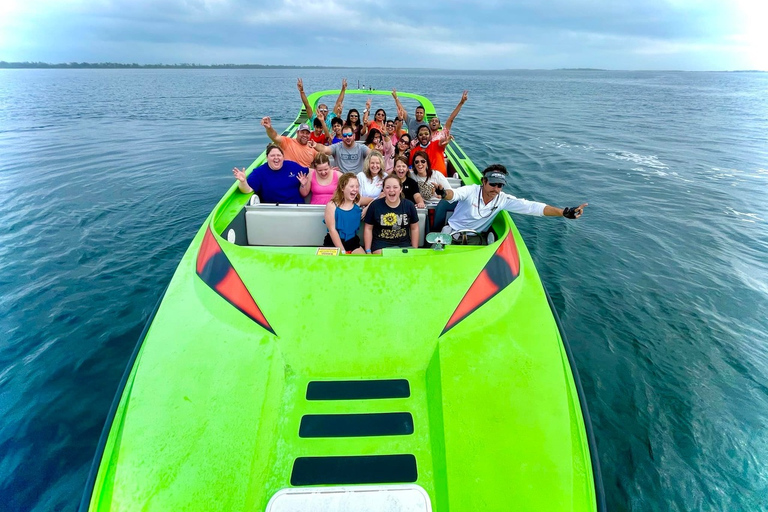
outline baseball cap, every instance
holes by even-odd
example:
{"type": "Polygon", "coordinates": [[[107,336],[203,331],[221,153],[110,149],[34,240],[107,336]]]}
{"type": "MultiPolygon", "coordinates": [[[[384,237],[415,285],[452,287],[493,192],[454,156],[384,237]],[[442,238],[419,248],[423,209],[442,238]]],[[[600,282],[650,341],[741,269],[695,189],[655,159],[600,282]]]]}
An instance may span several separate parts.
{"type": "Polygon", "coordinates": [[[506,175],[500,172],[495,171],[484,174],[484,176],[489,184],[502,184],[502,185],[506,184],[506,175]]]}
{"type": "Polygon", "coordinates": [[[303,123],[298,127],[297,132],[304,130],[309,131],[311,131],[308,125],[309,124],[303,123]]]}

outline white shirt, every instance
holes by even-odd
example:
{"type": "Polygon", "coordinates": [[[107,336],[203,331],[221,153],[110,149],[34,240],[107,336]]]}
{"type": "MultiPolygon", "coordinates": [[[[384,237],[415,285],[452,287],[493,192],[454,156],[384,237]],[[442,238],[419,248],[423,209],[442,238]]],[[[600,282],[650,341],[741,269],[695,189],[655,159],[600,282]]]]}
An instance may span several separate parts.
{"type": "Polygon", "coordinates": [[[369,180],[365,173],[361,171],[357,175],[358,181],[360,186],[359,191],[361,197],[378,198],[382,191],[383,185],[383,179],[380,173],[373,178],[373,180],[369,180]]]}
{"type": "Polygon", "coordinates": [[[469,185],[453,190],[453,197],[449,202],[459,201],[453,214],[447,222],[454,231],[458,230],[469,229],[479,232],[483,232],[489,229],[495,217],[501,210],[528,215],[543,216],[545,203],[530,201],[501,192],[486,205],[482,198],[482,185],[469,185]]]}
{"type": "MultiPolygon", "coordinates": [[[[453,189],[445,177],[438,171],[433,171],[431,176],[428,180],[424,177],[420,177],[416,172],[411,171],[410,176],[419,184],[426,182],[433,185],[440,185],[445,190],[453,189]]],[[[425,202],[435,203],[440,201],[440,197],[435,194],[430,199],[424,198],[425,202]]]]}

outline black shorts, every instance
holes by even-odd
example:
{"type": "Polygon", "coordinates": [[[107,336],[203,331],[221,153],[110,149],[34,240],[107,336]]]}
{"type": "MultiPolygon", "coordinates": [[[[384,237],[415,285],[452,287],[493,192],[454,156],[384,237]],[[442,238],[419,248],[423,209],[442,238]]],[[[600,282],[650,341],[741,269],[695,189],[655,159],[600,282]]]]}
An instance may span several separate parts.
{"type": "MultiPolygon", "coordinates": [[[[342,244],[346,252],[350,252],[356,249],[361,247],[360,240],[357,234],[349,240],[342,240],[342,244]]],[[[323,245],[326,247],[335,247],[335,246],[328,232],[325,237],[323,245]]]]}
{"type": "Polygon", "coordinates": [[[386,248],[412,248],[411,241],[410,242],[410,235],[409,238],[398,242],[394,241],[387,241],[379,239],[373,239],[372,244],[371,250],[374,251],[386,248]]]}

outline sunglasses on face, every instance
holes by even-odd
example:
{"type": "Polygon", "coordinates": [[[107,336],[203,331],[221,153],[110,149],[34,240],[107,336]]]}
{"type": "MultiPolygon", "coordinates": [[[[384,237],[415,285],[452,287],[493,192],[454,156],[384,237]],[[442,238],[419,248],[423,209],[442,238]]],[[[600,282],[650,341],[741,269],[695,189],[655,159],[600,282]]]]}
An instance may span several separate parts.
{"type": "Polygon", "coordinates": [[[409,141],[405,139],[401,139],[397,142],[405,144],[409,144],[409,141]]]}
{"type": "Polygon", "coordinates": [[[418,160],[414,160],[414,164],[426,164],[426,160],[420,159],[416,159],[418,160]]]}
{"type": "Polygon", "coordinates": [[[328,111],[328,109],[319,109],[320,112],[327,113],[328,111]]]}
{"type": "Polygon", "coordinates": [[[499,183],[494,184],[488,183],[489,186],[495,188],[502,188],[503,186],[503,184],[499,183]]]}
{"type": "Polygon", "coordinates": [[[345,137],[349,137],[353,136],[353,133],[342,133],[342,136],[345,137]]]}
{"type": "Polygon", "coordinates": [[[358,114],[350,114],[350,118],[355,117],[353,118],[359,117],[358,114]]]}

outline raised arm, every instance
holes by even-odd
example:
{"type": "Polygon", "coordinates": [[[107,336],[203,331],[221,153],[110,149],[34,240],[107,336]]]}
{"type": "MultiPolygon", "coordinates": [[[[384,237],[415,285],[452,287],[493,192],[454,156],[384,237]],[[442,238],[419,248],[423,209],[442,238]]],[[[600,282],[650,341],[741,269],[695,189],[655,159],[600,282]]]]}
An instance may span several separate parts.
{"type": "Polygon", "coordinates": [[[270,117],[264,117],[261,122],[262,126],[264,126],[267,134],[270,139],[277,144],[280,145],[282,141],[282,136],[277,133],[272,126],[270,117]]]}
{"type": "Polygon", "coordinates": [[[448,118],[444,126],[445,131],[450,129],[454,120],[460,111],[463,105],[467,101],[468,95],[468,91],[465,90],[462,95],[462,97],[458,104],[448,118]]]}
{"type": "Polygon", "coordinates": [[[401,119],[405,122],[407,119],[408,114],[407,113],[400,101],[397,95],[396,89],[392,89],[392,95],[394,99],[398,113],[401,119]]]}
{"type": "Polygon", "coordinates": [[[318,153],[322,153],[328,155],[332,155],[332,149],[330,148],[334,145],[328,146],[321,144],[317,144],[315,141],[309,140],[307,146],[311,148],[316,150],[318,153]]]}
{"type": "Polygon", "coordinates": [[[362,122],[361,136],[367,133],[369,128],[370,121],[369,120],[369,116],[371,108],[371,98],[368,98],[366,102],[362,122]]]}
{"type": "Polygon", "coordinates": [[[233,170],[233,173],[238,182],[238,186],[240,191],[244,193],[249,193],[254,191],[247,182],[247,179],[245,173],[246,168],[238,169],[236,166],[233,170]]]}
{"type": "Polygon", "coordinates": [[[315,170],[311,169],[307,173],[303,173],[299,172],[297,175],[297,178],[301,184],[299,190],[302,197],[306,197],[310,193],[311,189],[311,176],[314,171],[315,170]]]}
{"type": "Polygon", "coordinates": [[[343,103],[347,86],[347,81],[345,77],[342,81],[341,91],[334,106],[333,111],[337,116],[341,117],[343,110],[343,103]]]}
{"type": "Polygon", "coordinates": [[[300,77],[297,81],[297,87],[299,91],[302,101],[305,107],[305,110],[307,115],[307,119],[311,119],[313,114],[312,108],[304,91],[303,82],[300,77]]]}
{"type": "Polygon", "coordinates": [[[322,112],[318,111],[317,115],[317,119],[321,121],[323,129],[323,133],[324,133],[328,142],[330,142],[331,141],[333,137],[327,124],[325,121],[325,116],[322,112]]]}

